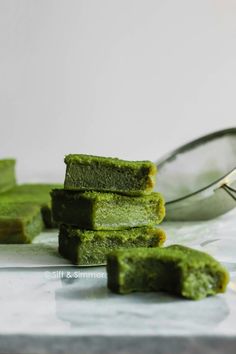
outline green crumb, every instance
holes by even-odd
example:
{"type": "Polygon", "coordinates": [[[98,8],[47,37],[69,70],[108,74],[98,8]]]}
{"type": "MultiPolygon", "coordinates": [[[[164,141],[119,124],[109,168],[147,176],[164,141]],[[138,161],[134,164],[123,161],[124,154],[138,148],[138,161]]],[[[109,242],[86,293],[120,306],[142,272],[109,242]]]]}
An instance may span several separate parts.
{"type": "Polygon", "coordinates": [[[144,248],[116,250],[108,254],[107,262],[108,284],[108,288],[112,291],[117,293],[124,294],[136,291],[164,291],[187,298],[196,300],[201,299],[207,296],[225,292],[229,279],[229,275],[226,269],[217,261],[211,256],[205,253],[179,245],[174,245],[164,248],[144,248]]]}
{"type": "Polygon", "coordinates": [[[16,161],[13,159],[2,159],[4,160],[0,160],[0,193],[2,193],[12,188],[16,185],[15,168],[16,161]]]}
{"type": "Polygon", "coordinates": [[[139,195],[151,193],[154,187],[156,178],[157,169],[155,164],[149,161],[127,161],[114,158],[77,154],[70,154],[65,157],[66,171],[64,186],[65,189],[70,190],[87,191],[92,190],[104,192],[110,192],[121,193],[129,195],[139,195]]]}
{"type": "Polygon", "coordinates": [[[165,207],[163,197],[158,193],[152,193],[148,195],[137,197],[126,196],[112,193],[86,192],[74,192],[61,189],[56,189],[51,192],[52,198],[52,208],[53,218],[56,222],[66,224],[78,226],[77,228],[95,230],[118,230],[136,227],[141,227],[145,226],[154,227],[162,221],[165,215],[165,207]]]}
{"type": "Polygon", "coordinates": [[[41,232],[43,228],[43,224],[40,207],[36,205],[30,204],[6,204],[8,203],[0,204],[0,243],[3,244],[31,243],[32,239],[41,232]]]}
{"type": "Polygon", "coordinates": [[[162,246],[166,238],[164,231],[160,229],[145,227],[119,231],[98,231],[75,229],[77,228],[65,225],[61,225],[59,235],[59,253],[64,257],[70,260],[74,264],[81,265],[106,264],[106,257],[107,253],[117,248],[148,247],[157,247],[162,246]]]}
{"type": "Polygon", "coordinates": [[[0,194],[0,203],[27,203],[34,204],[40,206],[44,223],[46,228],[52,228],[58,226],[52,221],[51,208],[51,200],[50,193],[53,188],[59,188],[62,186],[59,184],[22,184],[16,186],[11,190],[4,193],[0,194]]]}

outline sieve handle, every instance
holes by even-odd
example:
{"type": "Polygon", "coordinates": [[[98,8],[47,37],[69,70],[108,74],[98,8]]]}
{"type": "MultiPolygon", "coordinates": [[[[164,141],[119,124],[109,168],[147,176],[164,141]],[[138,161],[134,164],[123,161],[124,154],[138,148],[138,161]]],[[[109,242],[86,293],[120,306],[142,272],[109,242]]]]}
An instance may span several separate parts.
{"type": "Polygon", "coordinates": [[[229,195],[236,201],[236,189],[235,189],[231,187],[226,184],[222,185],[222,187],[228,194],[229,195]]]}

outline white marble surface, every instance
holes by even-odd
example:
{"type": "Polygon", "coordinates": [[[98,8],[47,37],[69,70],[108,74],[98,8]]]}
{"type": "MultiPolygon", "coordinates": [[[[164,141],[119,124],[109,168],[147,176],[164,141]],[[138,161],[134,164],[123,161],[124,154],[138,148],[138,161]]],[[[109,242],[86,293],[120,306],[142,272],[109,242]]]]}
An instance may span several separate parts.
{"type": "Polygon", "coordinates": [[[235,352],[236,342],[236,210],[213,221],[197,223],[163,223],[168,235],[168,243],[179,243],[207,251],[225,264],[230,271],[231,279],[227,293],[195,302],[176,298],[163,293],[135,294],[121,296],[110,293],[107,289],[105,267],[87,268],[72,267],[57,255],[56,233],[41,234],[32,246],[12,247],[8,248],[0,246],[0,274],[1,280],[0,303],[1,314],[0,319],[0,353],[34,354],[39,353],[104,353],[208,353],[235,352]],[[47,267],[41,267],[47,259],[47,267]],[[10,255],[17,254],[16,258],[10,255]]]}

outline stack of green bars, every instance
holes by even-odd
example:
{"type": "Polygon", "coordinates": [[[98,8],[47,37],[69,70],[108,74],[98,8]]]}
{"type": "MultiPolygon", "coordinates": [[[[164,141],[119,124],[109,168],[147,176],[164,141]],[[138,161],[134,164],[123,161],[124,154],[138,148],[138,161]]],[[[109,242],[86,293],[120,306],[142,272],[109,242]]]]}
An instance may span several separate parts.
{"type": "Polygon", "coordinates": [[[166,237],[164,231],[156,227],[163,219],[165,215],[165,207],[163,197],[158,193],[152,192],[156,179],[156,167],[151,161],[142,161],[132,162],[111,158],[99,157],[87,155],[69,155],[65,157],[66,171],[64,189],[54,189],[51,194],[52,198],[52,212],[54,221],[60,224],[59,239],[59,253],[73,263],[80,265],[96,265],[106,263],[106,256],[112,250],[119,248],[150,247],[157,247],[163,245],[166,237]]]}

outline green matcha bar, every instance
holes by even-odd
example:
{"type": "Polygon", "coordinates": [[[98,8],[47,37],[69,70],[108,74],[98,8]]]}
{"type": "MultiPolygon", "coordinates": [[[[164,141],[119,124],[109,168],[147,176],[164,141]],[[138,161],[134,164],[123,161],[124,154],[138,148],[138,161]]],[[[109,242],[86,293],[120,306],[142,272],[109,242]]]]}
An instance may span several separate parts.
{"type": "Polygon", "coordinates": [[[64,160],[67,166],[65,179],[64,188],[68,190],[76,190],[83,191],[94,190],[104,192],[113,192],[131,195],[136,195],[149,194],[153,189],[155,183],[157,170],[155,164],[149,161],[126,161],[115,158],[93,156],[89,155],[80,155],[72,154],[66,156],[64,160]]]}
{"type": "Polygon", "coordinates": [[[86,192],[81,193],[68,191],[61,189],[54,189],[51,194],[52,196],[52,212],[54,221],[65,224],[75,225],[82,229],[101,230],[116,230],[125,229],[133,227],[154,226],[160,223],[164,217],[165,211],[164,201],[162,197],[159,193],[152,193],[152,194],[140,197],[131,197],[112,193],[86,192]]]}
{"type": "Polygon", "coordinates": [[[4,192],[14,187],[16,183],[15,170],[15,165],[16,161],[13,159],[2,159],[4,160],[0,160],[0,193],[4,192]]]}
{"type": "Polygon", "coordinates": [[[62,186],[58,184],[23,184],[16,186],[11,190],[4,193],[0,194],[0,203],[26,203],[35,204],[40,206],[44,223],[47,228],[51,228],[57,226],[52,222],[51,207],[51,202],[50,191],[54,188],[58,188],[62,186]]]}
{"type": "Polygon", "coordinates": [[[191,299],[198,300],[210,295],[225,292],[229,277],[228,272],[221,264],[208,254],[179,245],[174,245],[164,248],[143,248],[120,250],[115,250],[109,254],[107,260],[108,288],[114,292],[124,294],[136,291],[165,291],[191,299]]]}
{"type": "Polygon", "coordinates": [[[13,203],[7,204],[8,203],[2,204],[0,202],[0,244],[7,244],[30,243],[34,237],[42,231],[43,227],[43,223],[41,214],[40,207],[32,204],[11,204],[13,203]]]}
{"type": "Polygon", "coordinates": [[[68,259],[75,264],[81,265],[104,264],[106,261],[106,256],[108,252],[117,248],[146,247],[157,247],[162,245],[166,238],[164,231],[160,229],[144,227],[140,228],[134,228],[127,230],[96,231],[76,229],[67,225],[61,225],[59,235],[59,253],[64,257],[68,259]]]}

